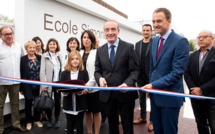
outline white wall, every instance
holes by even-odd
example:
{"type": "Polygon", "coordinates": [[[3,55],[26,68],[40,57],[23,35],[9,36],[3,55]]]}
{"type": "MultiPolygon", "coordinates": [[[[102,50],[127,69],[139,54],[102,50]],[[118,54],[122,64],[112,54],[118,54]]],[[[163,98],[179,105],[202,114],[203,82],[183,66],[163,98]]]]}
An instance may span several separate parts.
{"type": "MultiPolygon", "coordinates": [[[[141,31],[141,26],[137,24],[134,24],[126,19],[111,11],[96,3],[91,0],[15,0],[15,40],[24,45],[28,40],[32,40],[33,37],[38,36],[42,39],[45,46],[49,38],[55,38],[59,41],[61,48],[61,53],[65,54],[66,50],[66,43],[69,37],[76,37],[80,40],[81,33],[86,29],[93,30],[95,34],[98,38],[100,42],[100,46],[106,42],[105,38],[103,34],[103,27],[106,20],[110,19],[114,19],[118,21],[120,29],[120,33],[119,37],[124,40],[133,44],[138,41],[142,38],[141,31]]],[[[10,113],[10,108],[8,102],[5,106],[5,114],[10,113]]],[[[20,100],[20,109],[24,109],[24,100],[20,100]]]]}
{"type": "Polygon", "coordinates": [[[34,36],[38,36],[42,38],[44,44],[46,44],[49,38],[56,38],[59,42],[61,46],[61,53],[66,53],[66,45],[67,39],[73,36],[78,38],[80,42],[81,33],[86,29],[94,30],[96,35],[99,39],[101,45],[105,43],[106,41],[103,34],[103,26],[107,19],[114,19],[118,21],[121,31],[119,37],[129,42],[134,43],[142,38],[141,33],[141,28],[139,25],[131,23],[126,19],[96,3],[91,0],[54,0],[50,1],[40,0],[21,0],[16,1],[15,30],[16,40],[22,44],[24,44],[27,40],[31,40],[34,36]]]}

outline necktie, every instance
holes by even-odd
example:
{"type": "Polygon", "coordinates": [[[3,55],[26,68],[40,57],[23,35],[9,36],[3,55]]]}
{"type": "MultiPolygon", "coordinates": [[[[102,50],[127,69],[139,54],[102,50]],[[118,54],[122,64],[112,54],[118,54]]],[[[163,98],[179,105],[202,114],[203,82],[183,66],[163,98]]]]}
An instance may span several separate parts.
{"type": "Polygon", "coordinates": [[[115,53],[114,47],[116,46],[112,45],[109,47],[111,48],[110,57],[110,62],[113,68],[114,63],[115,53]]]}
{"type": "Polygon", "coordinates": [[[156,54],[156,57],[157,59],[161,51],[164,44],[163,41],[164,43],[164,38],[160,37],[160,44],[156,54]]]}

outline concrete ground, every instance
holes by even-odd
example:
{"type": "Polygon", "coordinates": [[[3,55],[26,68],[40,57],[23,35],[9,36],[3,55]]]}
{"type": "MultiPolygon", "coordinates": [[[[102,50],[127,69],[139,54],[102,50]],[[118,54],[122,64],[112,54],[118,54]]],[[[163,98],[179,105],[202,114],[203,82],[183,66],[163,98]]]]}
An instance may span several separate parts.
{"type": "MultiPolygon", "coordinates": [[[[46,128],[46,122],[42,122],[44,123],[44,127],[42,128],[38,128],[35,126],[33,126],[32,130],[27,132],[21,132],[14,130],[12,130],[10,125],[11,123],[11,121],[10,116],[5,116],[5,126],[6,124],[5,134],[66,134],[65,130],[66,126],[66,122],[65,115],[64,113],[61,113],[61,127],[58,129],[52,128],[50,129],[46,128]]],[[[182,108],[180,114],[178,127],[179,129],[178,133],[181,134],[198,134],[196,126],[195,121],[192,114],[192,110],[190,107],[189,99],[186,99],[186,103],[185,104],[182,108]]],[[[153,132],[149,132],[147,131],[147,127],[149,123],[149,120],[147,123],[138,125],[134,125],[134,134],[153,134],[153,132]]],[[[140,118],[139,117],[140,112],[139,108],[138,99],[136,102],[136,106],[134,112],[134,119],[140,118]]],[[[106,119],[105,125],[102,128],[101,126],[100,134],[108,134],[108,124],[106,119]]],[[[25,125],[25,120],[23,112],[21,114],[21,123],[24,127],[25,125]]],[[[150,110],[150,107],[149,100],[147,100],[147,111],[151,111],[150,110]]],[[[121,134],[123,134],[121,125],[119,125],[120,133],[121,134]]],[[[86,127],[85,128],[85,134],[86,132],[86,127]]],[[[85,123],[84,126],[86,126],[87,125],[85,123]]],[[[147,113],[149,116],[149,112],[147,113]]]]}

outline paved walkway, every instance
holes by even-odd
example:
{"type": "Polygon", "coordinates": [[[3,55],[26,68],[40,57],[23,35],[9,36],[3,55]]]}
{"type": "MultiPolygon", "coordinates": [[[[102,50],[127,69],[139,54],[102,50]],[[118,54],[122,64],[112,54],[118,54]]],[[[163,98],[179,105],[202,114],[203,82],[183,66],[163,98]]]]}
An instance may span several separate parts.
{"type": "MultiPolygon", "coordinates": [[[[190,107],[189,99],[186,99],[186,103],[185,104],[182,108],[180,113],[179,122],[179,134],[197,134],[196,124],[195,123],[194,118],[193,120],[192,110],[190,107]]],[[[32,130],[24,133],[19,131],[11,130],[11,127],[7,127],[6,131],[6,134],[66,134],[65,130],[64,130],[66,126],[66,121],[65,116],[62,112],[61,115],[61,128],[57,129],[53,128],[50,129],[46,128],[46,124],[44,121],[44,127],[42,128],[38,128],[34,126],[32,130]]],[[[153,132],[149,132],[148,133],[147,128],[149,121],[147,123],[139,125],[134,125],[134,134],[153,134],[153,132]]],[[[108,125],[107,121],[106,121],[104,126],[101,129],[100,134],[108,134],[108,125]]],[[[134,119],[137,119],[139,116],[140,111],[139,109],[139,105],[137,105],[135,109],[134,115],[134,119]]],[[[147,111],[151,110],[150,109],[149,104],[149,99],[147,102],[148,106],[147,107],[147,111]]],[[[120,131],[121,134],[123,134],[121,125],[119,125],[120,131]]],[[[21,121],[24,126],[24,115],[22,114],[23,117],[21,121]]],[[[7,123],[10,119],[9,116],[8,118],[7,116],[7,123]]],[[[146,113],[149,114],[149,113],[150,112],[146,113]]],[[[86,124],[83,125],[86,126],[86,124]]],[[[86,134],[86,129],[85,132],[86,134]]]]}

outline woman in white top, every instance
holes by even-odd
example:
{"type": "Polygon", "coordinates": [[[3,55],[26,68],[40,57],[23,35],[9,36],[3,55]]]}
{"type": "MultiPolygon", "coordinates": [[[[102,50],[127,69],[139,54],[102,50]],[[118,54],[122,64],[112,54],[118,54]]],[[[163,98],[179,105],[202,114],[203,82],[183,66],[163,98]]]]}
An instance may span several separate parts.
{"type": "MultiPolygon", "coordinates": [[[[85,69],[87,70],[89,77],[89,81],[85,84],[88,86],[97,86],[96,82],[94,78],[95,65],[96,49],[95,50],[96,39],[94,35],[90,30],[87,30],[83,32],[81,36],[81,49],[80,53],[82,56],[83,61],[85,69]]],[[[94,126],[95,134],[99,134],[101,123],[101,104],[99,98],[99,91],[93,90],[88,92],[87,97],[88,110],[85,115],[86,115],[87,133],[90,134],[92,133],[92,125],[94,122],[94,126]]]]}
{"type": "Polygon", "coordinates": [[[70,37],[67,41],[66,47],[67,53],[65,56],[65,65],[67,63],[68,57],[68,56],[71,52],[71,51],[75,50],[79,52],[80,50],[80,44],[77,38],[75,37],[70,37]]]}
{"type": "MultiPolygon", "coordinates": [[[[45,53],[42,56],[41,61],[40,76],[40,80],[46,82],[59,82],[61,73],[63,66],[62,68],[63,59],[59,52],[60,51],[60,47],[58,42],[56,39],[52,38],[50,39],[49,39],[47,44],[46,47],[45,53]]],[[[55,105],[54,109],[55,107],[55,128],[59,128],[60,126],[60,120],[59,122],[61,107],[61,94],[57,92],[57,88],[55,87],[41,86],[42,90],[42,92],[48,92],[54,94],[55,105]]],[[[52,123],[52,111],[46,111],[48,118],[47,128],[51,128],[53,124],[52,123]]]]}

